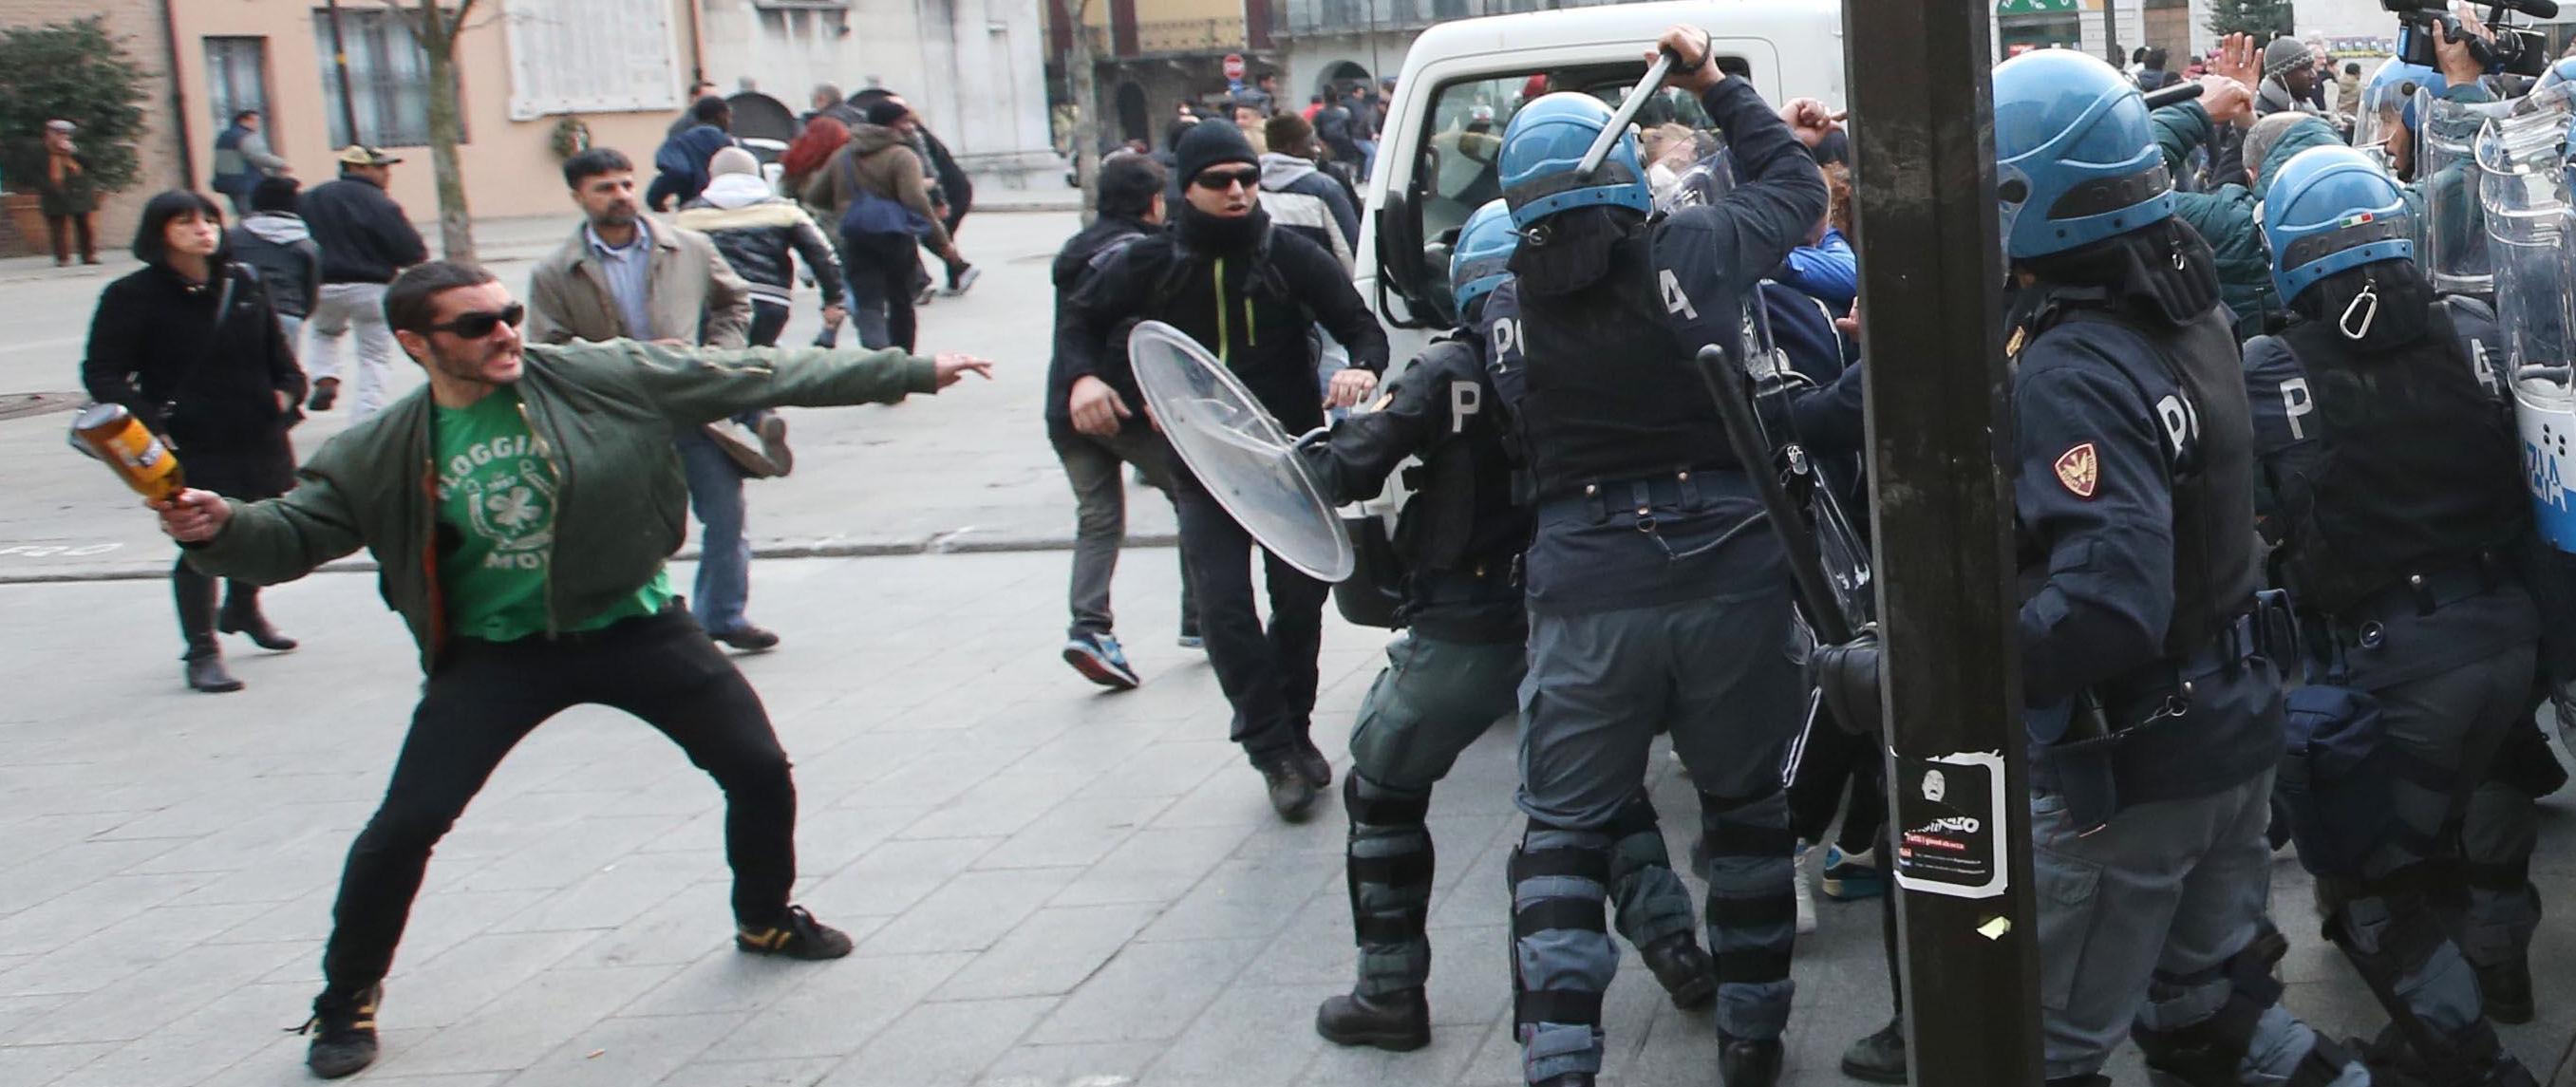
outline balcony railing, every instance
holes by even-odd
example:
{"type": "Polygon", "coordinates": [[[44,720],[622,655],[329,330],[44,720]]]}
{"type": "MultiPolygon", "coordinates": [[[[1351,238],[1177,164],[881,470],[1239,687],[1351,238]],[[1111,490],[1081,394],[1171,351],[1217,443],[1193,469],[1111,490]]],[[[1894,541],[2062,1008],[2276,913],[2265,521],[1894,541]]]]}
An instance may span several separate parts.
{"type": "Polygon", "coordinates": [[[1207,55],[1243,51],[1247,45],[1245,22],[1239,17],[1190,20],[1145,21],[1134,24],[1133,47],[1119,48],[1127,43],[1115,40],[1109,27],[1093,26],[1085,28],[1094,56],[1099,58],[1207,55]]]}
{"type": "Polygon", "coordinates": [[[1491,15],[1596,5],[1617,0],[1274,0],[1272,33],[1275,40],[1304,35],[1338,35],[1418,31],[1438,22],[1491,15]]]}

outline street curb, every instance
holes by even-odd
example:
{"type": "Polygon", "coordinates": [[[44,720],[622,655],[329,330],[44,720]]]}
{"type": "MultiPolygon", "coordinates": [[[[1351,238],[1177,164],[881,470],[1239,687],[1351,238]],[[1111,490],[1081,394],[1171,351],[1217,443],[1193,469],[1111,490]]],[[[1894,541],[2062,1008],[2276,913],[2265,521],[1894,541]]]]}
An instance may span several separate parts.
{"type": "MultiPolygon", "coordinates": [[[[1072,550],[1076,542],[1068,537],[1020,537],[972,538],[971,527],[913,541],[845,541],[837,540],[783,541],[753,548],[754,559],[797,559],[883,557],[946,554],[1007,554],[1072,550]]],[[[62,584],[159,579],[169,577],[169,564],[134,564],[48,571],[0,572],[0,585],[62,584]]],[[[380,567],[370,559],[350,559],[326,563],[314,573],[376,573],[380,567]]],[[[1122,546],[1129,549],[1177,547],[1176,534],[1129,535],[1122,546]]],[[[672,561],[694,561],[699,553],[693,548],[672,555],[672,561]]]]}

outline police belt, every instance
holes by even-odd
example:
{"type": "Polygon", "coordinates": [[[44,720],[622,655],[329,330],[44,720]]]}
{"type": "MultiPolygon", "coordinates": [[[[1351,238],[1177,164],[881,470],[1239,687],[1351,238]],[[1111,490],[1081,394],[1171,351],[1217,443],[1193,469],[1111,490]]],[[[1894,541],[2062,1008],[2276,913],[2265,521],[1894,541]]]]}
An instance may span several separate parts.
{"type": "Polygon", "coordinates": [[[1742,469],[1732,466],[1690,468],[1644,477],[1589,481],[1574,489],[1543,498],[1538,508],[1543,517],[1556,517],[1579,512],[1595,523],[1609,521],[1614,512],[1649,519],[1641,528],[1651,528],[1650,511],[1655,506],[1696,506],[1703,494],[1703,477],[1713,474],[1742,476],[1742,469]]]}
{"type": "Polygon", "coordinates": [[[2255,606],[2222,626],[2200,649],[2186,657],[2166,658],[2079,693],[2067,733],[2039,751],[2040,777],[2066,798],[2067,814],[2080,837],[2101,829],[2126,805],[2118,785],[2125,750],[2142,734],[2188,718],[2193,705],[2195,685],[2215,677],[2234,678],[2255,659],[2284,660],[2295,651],[2295,635],[2286,595],[2276,591],[2258,592],[2255,606]]]}
{"type": "Polygon", "coordinates": [[[2427,617],[2446,607],[2490,593],[2501,587],[2509,579],[2501,558],[2488,551],[2414,573],[2372,594],[2343,614],[2319,617],[2324,631],[2329,634],[2335,654],[2352,649],[2374,650],[2384,644],[2389,621],[2407,616],[2427,617]]]}

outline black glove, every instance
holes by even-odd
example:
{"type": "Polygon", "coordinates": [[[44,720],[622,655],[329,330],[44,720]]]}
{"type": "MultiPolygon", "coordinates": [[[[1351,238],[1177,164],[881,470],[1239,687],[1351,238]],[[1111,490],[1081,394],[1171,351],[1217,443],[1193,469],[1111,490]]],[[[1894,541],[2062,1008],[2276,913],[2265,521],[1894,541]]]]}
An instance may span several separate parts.
{"type": "Polygon", "coordinates": [[[1880,646],[1876,632],[1864,632],[1847,643],[1818,646],[1810,655],[1807,670],[1808,680],[1821,694],[1825,707],[1842,729],[1856,735],[1879,735],[1882,731],[1880,688],[1880,646]]]}

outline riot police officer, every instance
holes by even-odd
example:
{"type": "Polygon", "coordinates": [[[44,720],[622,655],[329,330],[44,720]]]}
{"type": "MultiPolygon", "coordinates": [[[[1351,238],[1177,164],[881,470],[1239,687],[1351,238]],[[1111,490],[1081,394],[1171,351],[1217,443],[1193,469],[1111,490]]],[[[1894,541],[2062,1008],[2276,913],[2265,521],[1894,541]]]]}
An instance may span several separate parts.
{"type": "Polygon", "coordinates": [[[2137,89],[2098,58],[2052,49],[2009,59],[1992,73],[1999,196],[2014,281],[2008,350],[2015,351],[2016,511],[2028,594],[2018,616],[2033,763],[2031,827],[2039,899],[2045,1072],[2052,1085],[2107,1084],[2098,1071],[2123,1034],[2134,1036],[2151,1067],[2190,1084],[2367,1084],[2361,1065],[2278,1007],[2272,964],[2287,947],[2267,918],[2269,795],[2282,744],[2279,675],[2257,606],[2251,425],[2239,360],[2207,244],[2173,215],[2172,187],[2137,89]]]}
{"type": "MultiPolygon", "coordinates": [[[[1717,408],[1692,367],[1698,348],[1715,342],[1741,357],[1748,297],[1824,213],[1827,191],[1795,135],[1750,86],[1713,65],[1705,32],[1675,26],[1658,43],[1677,59],[1670,83],[1698,96],[1714,126],[1727,133],[1743,184],[1716,206],[1686,208],[1657,220],[1633,134],[1621,133],[1602,168],[1587,177],[1578,166],[1611,115],[1596,97],[1567,91],[1537,98],[1510,119],[1497,164],[1521,243],[1511,260],[1518,312],[1510,331],[1523,357],[1515,415],[1538,499],[1535,534],[1525,561],[1530,617],[1529,673],[1521,686],[1524,839],[1512,856],[1515,1022],[1531,1084],[1590,1085],[1602,1066],[1601,999],[1618,963],[1603,916],[1622,810],[1643,781],[1652,737],[1667,728],[1699,795],[1712,857],[1706,918],[1717,971],[1721,1074],[1732,1087],[1765,1087],[1778,1081],[1794,931],[1790,832],[1781,771],[1805,693],[1791,656],[1794,634],[1782,556],[1749,479],[1729,454],[1717,408]]],[[[1797,101],[1786,111],[1806,128],[1830,124],[1821,104],[1797,101]]]]}
{"type": "MultiPolygon", "coordinates": [[[[1404,572],[1398,623],[1409,629],[1388,648],[1388,662],[1362,702],[1350,745],[1354,764],[1342,787],[1350,822],[1347,867],[1360,976],[1353,992],[1326,999],[1316,1014],[1317,1033],[1339,1044],[1410,1050],[1429,1044],[1430,1020],[1424,992],[1431,956],[1425,929],[1433,876],[1434,848],[1424,821],[1433,788],[1465,748],[1514,707],[1515,691],[1525,674],[1526,620],[1519,569],[1531,526],[1530,509],[1515,494],[1519,476],[1503,406],[1485,366],[1486,301],[1511,278],[1505,265],[1519,239],[1499,198],[1472,214],[1452,250],[1450,281],[1461,324],[1455,335],[1436,340],[1388,385],[1374,408],[1336,425],[1325,440],[1300,446],[1302,462],[1336,504],[1365,500],[1410,456],[1422,462],[1405,473],[1413,488],[1393,538],[1404,572]]],[[[1609,881],[1620,928],[1680,1008],[1704,1007],[1715,995],[1714,964],[1695,937],[1690,894],[1674,873],[1655,810],[1640,789],[1613,819],[1616,848],[1609,881]]]]}
{"type": "Polygon", "coordinates": [[[2290,799],[2302,863],[2314,873],[2329,935],[2400,1024],[2390,1035],[2436,1083],[2531,1084],[2532,1075],[2502,1050],[2488,1017],[2526,1023],[2534,1013],[2525,952],[2538,912],[2525,872],[2537,826],[2529,797],[2487,778],[2496,751],[2529,711],[2540,616],[2512,567],[2510,550],[2529,528],[2518,439],[2489,352],[2497,329],[2483,303],[2438,297],[2415,264],[2411,222],[2399,185],[2362,151],[2323,147],[2292,159],[2266,196],[2264,224],[2280,292],[2296,315],[2284,331],[2247,344],[2245,378],[2269,501],[2262,524],[2304,620],[2310,686],[2292,695],[2290,799]],[[2431,900],[2435,885],[2464,877],[2468,898],[2463,940],[2455,946],[2431,900]]]}

